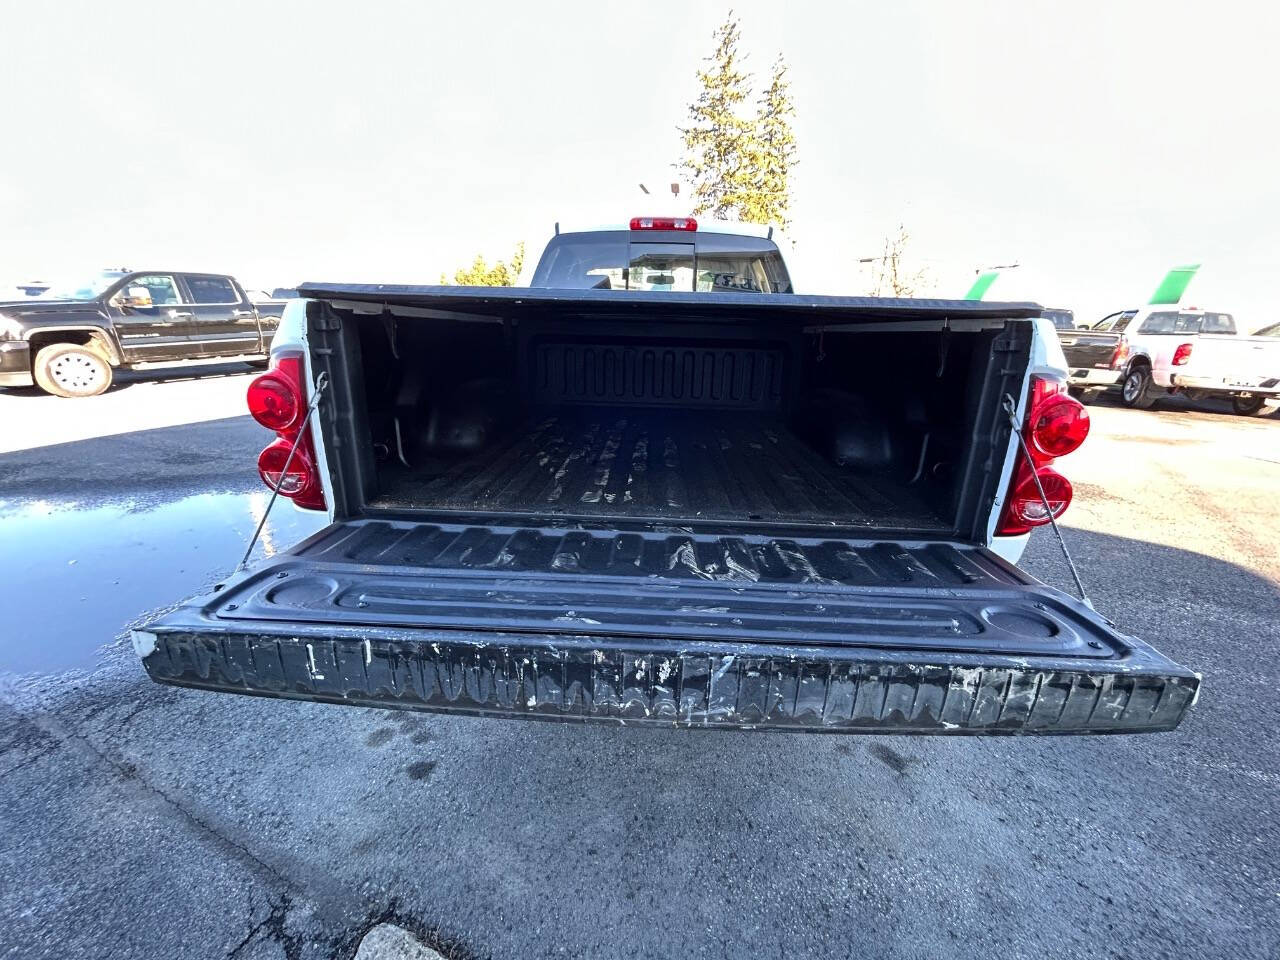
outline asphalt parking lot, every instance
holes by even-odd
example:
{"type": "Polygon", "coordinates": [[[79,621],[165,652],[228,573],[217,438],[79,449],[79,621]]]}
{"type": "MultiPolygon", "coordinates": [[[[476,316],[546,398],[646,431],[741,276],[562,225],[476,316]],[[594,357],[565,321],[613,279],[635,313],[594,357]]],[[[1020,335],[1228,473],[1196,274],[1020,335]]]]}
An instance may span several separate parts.
{"type": "MultiPolygon", "coordinates": [[[[1243,418],[1174,400],[1144,412],[1096,404],[1092,439],[1063,465],[1077,489],[1064,531],[1099,610],[1205,676],[1200,704],[1176,733],[1141,737],[1034,739],[869,738],[656,730],[482,720],[222,696],[155,686],[141,672],[126,629],[176,600],[206,589],[234,566],[267,500],[253,465],[266,433],[239,412],[248,371],[218,367],[199,378],[141,379],[84,402],[0,391],[0,876],[0,955],[7,957],[352,957],[367,930],[389,921],[453,957],[743,956],[1276,957],[1280,952],[1280,431],[1278,417],[1243,418]]],[[[282,504],[269,520],[260,553],[288,545],[320,521],[282,504]]],[[[1053,539],[1037,532],[1023,566],[1064,590],[1070,583],[1053,539]]]]}

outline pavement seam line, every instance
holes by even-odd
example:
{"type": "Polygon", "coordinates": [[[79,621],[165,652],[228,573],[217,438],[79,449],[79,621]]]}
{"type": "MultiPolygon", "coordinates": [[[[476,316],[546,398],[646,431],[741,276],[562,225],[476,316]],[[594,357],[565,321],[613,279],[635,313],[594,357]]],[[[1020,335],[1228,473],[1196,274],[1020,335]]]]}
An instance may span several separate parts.
{"type": "Polygon", "coordinates": [[[158,799],[178,812],[181,818],[215,840],[218,844],[231,849],[237,856],[287,889],[297,889],[297,885],[278,869],[255,854],[243,844],[225,835],[170,796],[161,788],[143,778],[136,767],[124,760],[118,760],[106,754],[86,738],[76,733],[47,713],[24,714],[10,704],[3,704],[18,722],[30,726],[68,746],[83,758],[97,761],[111,768],[122,781],[136,785],[137,789],[158,799]]]}

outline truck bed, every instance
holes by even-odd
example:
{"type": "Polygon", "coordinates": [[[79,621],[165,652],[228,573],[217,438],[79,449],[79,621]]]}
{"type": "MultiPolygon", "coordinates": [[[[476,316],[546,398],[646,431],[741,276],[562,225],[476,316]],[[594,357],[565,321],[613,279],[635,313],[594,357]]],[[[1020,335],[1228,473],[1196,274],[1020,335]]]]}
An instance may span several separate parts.
{"type": "Polygon", "coordinates": [[[382,494],[369,505],[376,509],[412,509],[429,502],[438,510],[589,518],[606,516],[657,519],[749,520],[776,523],[945,531],[948,527],[907,485],[829,462],[793,433],[782,419],[726,412],[682,419],[636,410],[591,409],[551,413],[511,433],[505,441],[449,466],[440,474],[424,477],[419,464],[384,471],[382,494]]]}

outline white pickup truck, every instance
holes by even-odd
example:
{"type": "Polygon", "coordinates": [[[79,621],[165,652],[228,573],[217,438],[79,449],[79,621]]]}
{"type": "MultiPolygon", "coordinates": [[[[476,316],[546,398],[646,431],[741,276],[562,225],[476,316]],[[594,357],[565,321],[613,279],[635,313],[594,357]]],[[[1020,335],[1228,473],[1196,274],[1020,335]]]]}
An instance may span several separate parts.
{"type": "Polygon", "coordinates": [[[1110,330],[1120,336],[1111,364],[1113,369],[1120,369],[1121,397],[1126,406],[1148,409],[1162,393],[1181,393],[1192,399],[1229,397],[1236,412],[1243,415],[1258,414],[1269,400],[1280,399],[1280,337],[1266,331],[1252,337],[1240,334],[1232,314],[1161,306],[1119,314],[1110,330]]]}
{"type": "Polygon", "coordinates": [[[273,366],[249,387],[250,413],[274,434],[258,462],[265,483],[300,506],[328,513],[327,527],[133,632],[134,645],[152,679],[177,686],[333,703],[539,719],[694,727],[925,734],[1072,734],[1170,731],[1196,700],[1200,677],[1115,627],[1089,606],[1014,567],[1032,529],[1068,509],[1073,489],[1058,467],[1088,434],[1088,412],[1066,393],[1066,361],[1037,304],[793,295],[781,256],[766,236],[744,243],[685,219],[640,218],[608,235],[561,234],[534,274],[546,287],[496,288],[307,283],[289,304],[272,348],[273,366]]]}

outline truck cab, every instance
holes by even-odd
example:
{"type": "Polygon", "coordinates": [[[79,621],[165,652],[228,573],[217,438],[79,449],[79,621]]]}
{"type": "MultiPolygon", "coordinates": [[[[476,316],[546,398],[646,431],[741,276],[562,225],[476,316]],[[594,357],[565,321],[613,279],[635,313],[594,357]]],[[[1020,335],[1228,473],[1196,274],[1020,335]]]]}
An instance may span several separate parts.
{"type": "Polygon", "coordinates": [[[85,397],[100,394],[111,385],[114,369],[218,359],[264,360],[283,311],[283,303],[253,302],[233,276],[220,274],[150,270],[108,270],[65,284],[56,285],[36,299],[0,304],[0,387],[35,386],[60,397],[85,397]]]}
{"type": "Polygon", "coordinates": [[[634,217],[625,225],[606,226],[583,231],[561,232],[557,223],[556,233],[546,246],[528,285],[542,288],[685,292],[793,293],[790,274],[771,226],[713,221],[700,223],[693,217],[634,217]]]}

